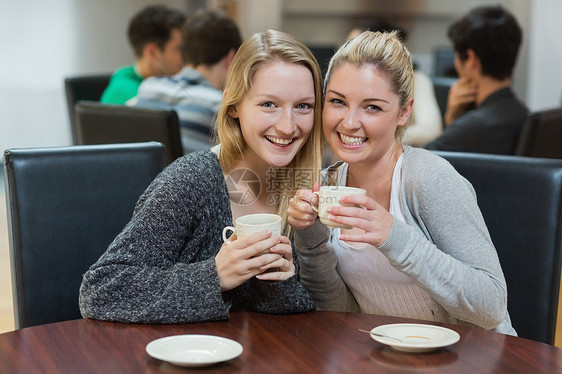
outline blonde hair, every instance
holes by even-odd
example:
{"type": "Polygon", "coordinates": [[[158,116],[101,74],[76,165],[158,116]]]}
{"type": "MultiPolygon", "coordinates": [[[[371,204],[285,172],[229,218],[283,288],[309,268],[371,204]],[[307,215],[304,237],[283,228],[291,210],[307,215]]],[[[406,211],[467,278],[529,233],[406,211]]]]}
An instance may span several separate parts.
{"type": "MultiPolygon", "coordinates": [[[[387,32],[377,32],[365,31],[356,37],[347,41],[334,55],[330,61],[324,84],[324,91],[328,83],[334,70],[344,64],[349,63],[359,67],[367,64],[371,65],[386,75],[387,81],[394,93],[398,95],[400,99],[400,108],[402,109],[407,106],[414,93],[414,71],[411,57],[409,52],[400,39],[397,31],[387,32]]],[[[397,126],[395,137],[399,142],[411,121],[411,117],[405,126],[397,126]]]]}
{"type": "MultiPolygon", "coordinates": [[[[239,121],[229,115],[229,109],[241,103],[251,88],[254,75],[261,67],[280,61],[304,66],[311,72],[313,80],[315,97],[314,112],[314,124],[308,139],[286,168],[295,171],[299,169],[308,171],[312,177],[310,188],[318,180],[321,167],[323,134],[321,122],[322,102],[322,74],[318,63],[311,51],[301,42],[284,32],[273,30],[257,33],[245,41],[238,50],[229,69],[226,80],[224,94],[217,114],[216,127],[216,141],[221,144],[220,153],[220,165],[227,173],[241,157],[247,145],[242,134],[239,121]]],[[[289,200],[302,185],[297,186],[293,183],[279,183],[281,187],[277,208],[277,213],[283,217],[284,231],[289,237],[291,230],[287,223],[287,211],[289,200]]],[[[291,181],[295,181],[294,176],[291,181]]]]}

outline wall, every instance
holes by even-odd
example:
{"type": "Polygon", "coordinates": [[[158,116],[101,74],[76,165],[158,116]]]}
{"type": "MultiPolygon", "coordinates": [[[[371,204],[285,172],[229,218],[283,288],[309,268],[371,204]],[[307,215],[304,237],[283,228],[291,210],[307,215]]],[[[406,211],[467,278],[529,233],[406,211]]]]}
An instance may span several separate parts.
{"type": "Polygon", "coordinates": [[[535,110],[548,109],[562,105],[562,75],[560,65],[562,58],[562,43],[560,39],[562,32],[562,23],[559,18],[562,13],[562,0],[541,0],[534,1],[531,16],[532,27],[529,34],[529,62],[528,71],[529,81],[527,97],[528,105],[535,110]]]}
{"type": "Polygon", "coordinates": [[[68,144],[69,137],[64,109],[64,99],[61,92],[62,76],[73,68],[72,49],[75,35],[70,32],[73,13],[70,0],[61,0],[51,3],[34,0],[24,2],[8,1],[4,0],[0,14],[0,34],[2,38],[3,56],[0,71],[0,150],[12,147],[59,144],[68,144]]]}

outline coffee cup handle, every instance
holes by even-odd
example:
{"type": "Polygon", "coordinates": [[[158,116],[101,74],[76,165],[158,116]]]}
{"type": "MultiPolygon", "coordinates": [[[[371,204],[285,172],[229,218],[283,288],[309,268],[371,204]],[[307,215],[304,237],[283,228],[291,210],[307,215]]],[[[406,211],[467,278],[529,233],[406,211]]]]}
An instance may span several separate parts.
{"type": "Polygon", "coordinates": [[[233,233],[233,235],[236,231],[235,227],[230,226],[226,226],[223,230],[222,235],[223,241],[227,244],[233,243],[232,242],[226,235],[228,231],[232,231],[233,233]]]}
{"type": "MultiPolygon", "coordinates": [[[[313,210],[318,213],[319,211],[318,207],[313,205],[314,204],[310,204],[313,210]]],[[[319,193],[318,191],[314,191],[313,194],[315,194],[318,198],[318,199],[320,198],[319,193]]]]}

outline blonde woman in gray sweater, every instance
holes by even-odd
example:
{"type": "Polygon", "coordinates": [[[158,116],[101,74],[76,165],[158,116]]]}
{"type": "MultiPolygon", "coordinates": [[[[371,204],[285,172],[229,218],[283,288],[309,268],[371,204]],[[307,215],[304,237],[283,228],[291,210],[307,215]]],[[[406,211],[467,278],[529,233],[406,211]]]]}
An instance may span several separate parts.
{"type": "MultiPolygon", "coordinates": [[[[84,275],[80,291],[80,309],[84,317],[135,323],[180,323],[227,319],[231,308],[240,308],[269,313],[293,313],[309,311],[316,307],[299,281],[296,259],[293,255],[290,229],[283,230],[283,235],[275,235],[266,230],[234,240],[229,244],[223,244],[222,231],[240,216],[250,213],[276,213],[282,215],[286,227],[287,196],[292,197],[297,188],[295,184],[282,180],[277,184],[269,184],[270,175],[282,175],[294,169],[308,170],[311,176],[318,175],[321,161],[321,71],[315,58],[305,45],[284,33],[273,30],[254,35],[244,42],[233,59],[226,81],[225,91],[217,120],[219,146],[187,155],[175,161],[158,176],[139,199],[131,220],[96,263],[84,275]],[[258,180],[262,188],[251,199],[240,200],[239,192],[248,185],[255,186],[258,180]],[[254,178],[245,186],[249,179],[239,178],[245,172],[254,178]],[[259,254],[269,248],[269,254],[259,254]]],[[[314,177],[306,183],[312,186],[314,177]]]]}
{"type": "Polygon", "coordinates": [[[319,309],[354,311],[468,325],[515,335],[507,309],[507,289],[500,263],[479,209],[473,187],[443,159],[425,150],[402,145],[400,139],[408,124],[413,102],[413,69],[409,53],[394,33],[364,32],[341,47],[331,60],[325,83],[323,118],[324,133],[332,149],[342,161],[327,169],[328,181],[335,185],[358,187],[366,190],[366,196],[347,196],[341,201],[361,207],[333,207],[328,210],[330,220],[353,227],[349,230],[329,229],[320,222],[311,206],[317,200],[311,190],[299,190],[289,208],[289,222],[296,230],[296,245],[300,267],[301,281],[310,293],[319,309]]]}

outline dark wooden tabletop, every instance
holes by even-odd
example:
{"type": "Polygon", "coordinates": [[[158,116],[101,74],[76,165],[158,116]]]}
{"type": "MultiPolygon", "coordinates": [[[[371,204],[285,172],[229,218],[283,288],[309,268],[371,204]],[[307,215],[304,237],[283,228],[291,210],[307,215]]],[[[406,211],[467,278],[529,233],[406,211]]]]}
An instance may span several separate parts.
{"type": "Polygon", "coordinates": [[[453,345],[427,353],[401,353],[375,341],[359,329],[369,330],[381,324],[405,322],[421,322],[397,318],[363,314],[332,312],[315,312],[292,315],[272,315],[234,310],[229,321],[176,325],[146,325],[96,321],[87,319],[68,321],[22,329],[0,335],[0,373],[184,373],[188,372],[209,373],[394,373],[534,373],[562,373],[562,350],[546,344],[478,329],[435,323],[457,331],[461,339],[453,345]],[[245,349],[240,356],[229,361],[202,368],[179,367],[150,357],[145,349],[148,342],[161,337],[185,334],[203,334],[220,336],[238,341],[245,349]]]}

